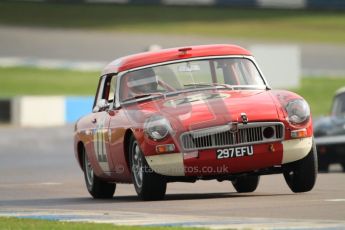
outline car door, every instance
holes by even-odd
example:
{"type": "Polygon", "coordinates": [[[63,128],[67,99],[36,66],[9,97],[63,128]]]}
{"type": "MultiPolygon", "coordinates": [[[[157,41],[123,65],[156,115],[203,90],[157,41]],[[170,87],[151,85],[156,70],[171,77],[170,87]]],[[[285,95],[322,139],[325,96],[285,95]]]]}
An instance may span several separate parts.
{"type": "Polygon", "coordinates": [[[109,153],[109,138],[110,140],[109,124],[112,114],[113,114],[111,110],[114,96],[114,90],[111,86],[113,75],[104,75],[101,79],[99,85],[97,93],[95,99],[93,110],[92,121],[91,119],[93,129],[92,134],[93,135],[92,142],[92,150],[94,159],[97,161],[99,168],[105,174],[110,175],[114,167],[110,158],[109,153]]]}

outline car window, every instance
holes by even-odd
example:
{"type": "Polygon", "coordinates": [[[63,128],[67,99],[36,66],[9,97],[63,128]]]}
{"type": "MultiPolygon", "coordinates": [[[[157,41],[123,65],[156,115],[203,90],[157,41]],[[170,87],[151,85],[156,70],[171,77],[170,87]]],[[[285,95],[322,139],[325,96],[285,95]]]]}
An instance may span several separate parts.
{"type": "Polygon", "coordinates": [[[97,106],[97,105],[101,100],[105,100],[111,105],[113,104],[116,93],[116,85],[117,79],[116,75],[105,75],[101,77],[97,91],[93,107],[93,111],[98,111],[97,106]]]}
{"type": "Polygon", "coordinates": [[[99,100],[100,101],[102,99],[103,91],[104,86],[106,78],[106,75],[105,75],[100,78],[98,86],[96,95],[94,101],[93,106],[93,110],[94,110],[99,100]]]}
{"type": "Polygon", "coordinates": [[[114,74],[114,76],[111,76],[110,84],[109,88],[108,101],[108,102],[112,103],[114,101],[115,97],[116,87],[116,82],[117,78],[114,74]]]}
{"type": "Polygon", "coordinates": [[[181,62],[152,67],[128,72],[121,77],[120,90],[120,101],[129,99],[148,94],[160,93],[164,93],[183,90],[214,86],[222,84],[226,84],[232,86],[265,86],[265,83],[254,63],[250,60],[245,58],[209,58],[211,59],[193,60],[181,61],[181,62]]]}

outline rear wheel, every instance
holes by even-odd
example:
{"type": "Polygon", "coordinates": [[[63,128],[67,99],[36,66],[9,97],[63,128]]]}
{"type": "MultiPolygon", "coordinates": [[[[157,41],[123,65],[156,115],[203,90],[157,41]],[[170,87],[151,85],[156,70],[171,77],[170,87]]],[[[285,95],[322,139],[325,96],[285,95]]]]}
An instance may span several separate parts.
{"type": "Polygon", "coordinates": [[[316,180],[318,167],[317,162],[317,153],[314,141],[311,149],[307,156],[300,160],[283,166],[284,168],[284,176],[287,183],[291,190],[296,193],[310,191],[314,187],[316,180]]]}
{"type": "Polygon", "coordinates": [[[254,192],[258,186],[259,180],[260,177],[255,175],[246,175],[248,176],[243,176],[239,177],[232,181],[232,183],[236,191],[240,193],[254,192]]]}
{"type": "Polygon", "coordinates": [[[95,175],[90,162],[86,153],[84,149],[83,157],[84,175],[84,176],[88,192],[92,195],[93,198],[102,199],[112,199],[115,191],[116,185],[115,183],[109,183],[102,180],[98,177],[95,175]]]}
{"type": "Polygon", "coordinates": [[[132,175],[132,179],[134,184],[134,186],[139,198],[143,200],[161,200],[164,198],[166,191],[166,181],[163,176],[156,174],[148,165],[143,154],[140,149],[137,140],[132,136],[130,140],[129,149],[129,157],[132,175]]]}

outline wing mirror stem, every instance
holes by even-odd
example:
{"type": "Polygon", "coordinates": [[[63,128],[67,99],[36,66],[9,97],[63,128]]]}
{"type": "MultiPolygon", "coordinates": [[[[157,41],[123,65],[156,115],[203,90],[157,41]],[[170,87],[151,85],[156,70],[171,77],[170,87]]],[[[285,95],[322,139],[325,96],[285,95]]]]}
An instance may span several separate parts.
{"type": "Polygon", "coordinates": [[[100,99],[97,103],[93,110],[93,112],[97,112],[102,111],[109,109],[110,104],[109,103],[106,99],[100,99]]]}

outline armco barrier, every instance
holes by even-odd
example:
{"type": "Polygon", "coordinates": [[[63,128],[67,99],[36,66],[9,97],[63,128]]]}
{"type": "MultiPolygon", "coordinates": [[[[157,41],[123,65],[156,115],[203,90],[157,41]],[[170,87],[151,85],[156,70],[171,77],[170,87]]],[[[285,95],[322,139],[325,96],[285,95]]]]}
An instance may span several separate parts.
{"type": "MultiPolygon", "coordinates": [[[[268,8],[291,9],[318,9],[341,10],[345,10],[345,0],[39,0],[40,2],[75,3],[106,3],[125,4],[154,5],[159,5],[157,4],[166,5],[207,5],[220,6],[239,7],[262,8],[268,8]]],[[[37,0],[25,0],[25,2],[32,1],[37,3],[37,0]]]]}

